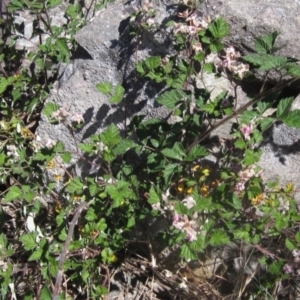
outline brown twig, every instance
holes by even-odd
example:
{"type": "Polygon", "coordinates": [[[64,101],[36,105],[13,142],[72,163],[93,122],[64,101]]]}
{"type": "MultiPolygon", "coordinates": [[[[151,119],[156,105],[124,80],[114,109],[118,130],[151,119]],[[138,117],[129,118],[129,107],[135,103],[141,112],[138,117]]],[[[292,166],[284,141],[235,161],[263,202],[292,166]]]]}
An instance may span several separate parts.
{"type": "Polygon", "coordinates": [[[85,202],[81,202],[77,209],[75,214],[70,224],[68,233],[67,238],[62,249],[62,251],[59,258],[59,264],[55,284],[53,291],[52,300],[58,300],[60,287],[61,285],[63,274],[63,266],[66,259],[68,249],[70,244],[72,240],[74,229],[83,210],[87,209],[89,206],[91,202],[87,203],[85,202]]]}
{"type": "Polygon", "coordinates": [[[187,153],[189,153],[191,149],[202,141],[206,138],[214,131],[221,126],[231,119],[236,117],[238,116],[249,107],[255,104],[262,99],[271,95],[281,90],[288,85],[300,79],[298,78],[293,78],[285,82],[277,85],[273,88],[258,95],[255,98],[239,108],[231,115],[226,117],[209,129],[207,130],[187,148],[187,153]]]}

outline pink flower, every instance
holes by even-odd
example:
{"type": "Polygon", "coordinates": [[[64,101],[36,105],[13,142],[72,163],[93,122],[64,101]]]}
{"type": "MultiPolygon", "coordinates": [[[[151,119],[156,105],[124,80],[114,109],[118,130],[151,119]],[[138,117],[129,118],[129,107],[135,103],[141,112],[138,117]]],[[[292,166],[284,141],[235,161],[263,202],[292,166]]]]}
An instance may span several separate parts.
{"type": "Polygon", "coordinates": [[[287,264],[283,267],[283,271],[287,274],[289,274],[293,273],[293,266],[289,264],[287,264]]]}
{"type": "Polygon", "coordinates": [[[242,133],[243,133],[246,140],[249,140],[250,138],[250,136],[253,132],[253,124],[251,123],[248,125],[243,125],[241,129],[242,133]]]}
{"type": "Polygon", "coordinates": [[[51,117],[51,118],[56,119],[60,124],[60,122],[64,122],[68,116],[69,114],[64,108],[60,108],[60,109],[54,112],[52,112],[51,117]]]}
{"type": "Polygon", "coordinates": [[[84,119],[82,115],[83,114],[77,113],[71,117],[71,121],[78,124],[78,125],[84,123],[84,119]]]}

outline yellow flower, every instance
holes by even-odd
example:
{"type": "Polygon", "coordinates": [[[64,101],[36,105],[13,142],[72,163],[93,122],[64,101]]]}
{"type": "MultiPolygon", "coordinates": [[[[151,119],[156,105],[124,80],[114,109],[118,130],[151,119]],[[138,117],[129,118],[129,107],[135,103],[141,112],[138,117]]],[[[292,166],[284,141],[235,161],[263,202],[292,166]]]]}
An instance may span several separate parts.
{"type": "Polygon", "coordinates": [[[183,180],[179,181],[179,182],[177,186],[177,189],[179,193],[183,193],[185,188],[185,184],[183,180]]]}
{"type": "Polygon", "coordinates": [[[82,196],[80,195],[74,195],[73,200],[75,202],[77,202],[81,200],[82,198],[82,196]]]}
{"type": "Polygon", "coordinates": [[[56,213],[59,213],[61,211],[62,207],[61,203],[59,202],[55,202],[55,204],[54,209],[56,213]]]}
{"type": "Polygon", "coordinates": [[[210,167],[205,167],[202,171],[202,173],[205,174],[203,175],[207,177],[211,174],[212,170],[210,167]]]}
{"type": "Polygon", "coordinates": [[[61,181],[63,177],[61,174],[58,174],[54,175],[55,182],[56,181],[61,181]]]}
{"type": "Polygon", "coordinates": [[[186,190],[186,192],[189,196],[190,195],[193,193],[194,187],[195,186],[192,186],[190,187],[186,190]]]}
{"type": "Polygon", "coordinates": [[[201,189],[201,192],[202,196],[207,197],[209,196],[209,193],[210,189],[208,185],[204,185],[201,189]]]}
{"type": "Polygon", "coordinates": [[[21,133],[24,138],[33,138],[36,136],[27,128],[25,127],[21,129],[21,133]]]}
{"type": "Polygon", "coordinates": [[[257,196],[251,199],[252,204],[255,205],[259,205],[262,201],[264,198],[264,194],[262,193],[257,196]]]}
{"type": "Polygon", "coordinates": [[[115,263],[118,259],[116,255],[115,254],[111,254],[109,257],[109,259],[108,259],[110,263],[115,263]]]}
{"type": "Polygon", "coordinates": [[[191,170],[194,172],[196,172],[200,169],[200,165],[195,165],[191,170]]]}
{"type": "Polygon", "coordinates": [[[56,164],[55,160],[53,157],[47,164],[47,169],[51,169],[55,168],[56,164]]]}

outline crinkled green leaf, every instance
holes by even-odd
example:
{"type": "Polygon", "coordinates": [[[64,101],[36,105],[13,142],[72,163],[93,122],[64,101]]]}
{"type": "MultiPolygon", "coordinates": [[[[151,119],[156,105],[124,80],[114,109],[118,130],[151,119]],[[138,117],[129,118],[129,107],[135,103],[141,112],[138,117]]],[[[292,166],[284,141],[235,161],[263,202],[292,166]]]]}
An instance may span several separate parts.
{"type": "Polygon", "coordinates": [[[170,90],[172,91],[168,91],[159,96],[156,100],[159,104],[164,105],[170,109],[174,109],[177,104],[181,101],[183,97],[181,93],[179,91],[175,90],[170,90]]]}
{"type": "Polygon", "coordinates": [[[57,111],[60,108],[58,104],[52,102],[48,102],[45,106],[43,110],[43,113],[49,118],[51,118],[52,113],[57,111]]]}
{"type": "Polygon", "coordinates": [[[212,234],[209,240],[209,244],[212,246],[219,246],[223,245],[230,244],[230,240],[227,234],[224,230],[220,229],[216,229],[212,234]]]}
{"type": "Polygon", "coordinates": [[[294,110],[287,113],[283,116],[279,118],[282,121],[288,126],[291,127],[300,128],[300,110],[296,109],[298,110],[294,110]]]}
{"type": "Polygon", "coordinates": [[[124,87],[118,84],[115,88],[114,94],[111,96],[110,101],[112,103],[118,103],[122,101],[125,91],[124,87]]]}
{"type": "Polygon", "coordinates": [[[123,139],[113,150],[114,154],[117,155],[123,154],[129,150],[129,149],[133,148],[138,145],[130,139],[123,139]]]}
{"type": "Polygon", "coordinates": [[[37,247],[39,245],[36,242],[36,234],[30,233],[28,234],[24,234],[20,237],[20,241],[23,243],[25,250],[29,251],[37,247]]]}
{"type": "Polygon", "coordinates": [[[103,82],[105,83],[100,83],[96,85],[96,87],[98,90],[99,91],[106,95],[107,94],[111,93],[112,89],[112,84],[108,82],[103,82]]]}
{"type": "Polygon", "coordinates": [[[146,59],[145,64],[150,70],[152,70],[160,66],[161,58],[160,56],[152,56],[154,57],[150,57],[146,59]]]}
{"type": "Polygon", "coordinates": [[[23,196],[22,193],[21,189],[17,186],[12,186],[9,190],[7,194],[5,196],[4,201],[6,202],[10,202],[14,200],[21,199],[22,199],[23,196]]]}
{"type": "Polygon", "coordinates": [[[293,96],[288,98],[282,99],[279,103],[277,107],[277,111],[276,114],[277,118],[279,118],[283,117],[289,112],[291,107],[294,100],[293,96]]]}
{"type": "Polygon", "coordinates": [[[152,185],[149,191],[149,195],[148,202],[151,204],[155,204],[160,202],[161,198],[161,196],[152,185]]]}
{"type": "Polygon", "coordinates": [[[1,94],[6,90],[8,86],[8,82],[5,77],[1,76],[3,77],[0,77],[0,94],[1,94]]]}
{"type": "Polygon", "coordinates": [[[275,31],[273,33],[259,37],[255,39],[255,50],[259,53],[266,54],[271,52],[274,45],[276,39],[279,35],[279,32],[275,31]]]}
{"type": "Polygon", "coordinates": [[[209,153],[205,147],[199,145],[195,145],[190,151],[185,159],[187,161],[193,161],[199,158],[207,156],[209,153]]]}
{"type": "Polygon", "coordinates": [[[218,39],[226,37],[230,32],[229,26],[225,18],[221,17],[209,24],[208,29],[214,37],[214,38],[218,38],[218,39]]]}
{"type": "Polygon", "coordinates": [[[121,142],[122,138],[121,138],[119,130],[116,125],[112,124],[102,133],[101,132],[100,138],[103,143],[111,149],[114,146],[121,142]]]}

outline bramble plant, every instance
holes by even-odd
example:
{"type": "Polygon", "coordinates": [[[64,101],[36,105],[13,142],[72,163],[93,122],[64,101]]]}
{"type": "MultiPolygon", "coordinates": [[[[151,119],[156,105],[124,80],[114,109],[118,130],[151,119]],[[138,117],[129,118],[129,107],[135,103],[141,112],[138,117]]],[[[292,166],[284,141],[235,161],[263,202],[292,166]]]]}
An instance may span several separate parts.
{"type": "MultiPolygon", "coordinates": [[[[296,275],[298,267],[300,236],[293,228],[300,220],[293,194],[295,189],[292,183],[282,188],[275,182],[264,182],[261,177],[263,171],[257,165],[261,156],[260,144],[263,140],[263,132],[277,121],[299,128],[300,110],[290,111],[294,98],[279,98],[282,89],[300,78],[300,68],[296,60],[275,55],[277,32],[258,38],[255,43],[256,54],[243,56],[231,46],[226,47],[221,40],[229,34],[229,26],[223,17],[212,20],[197,15],[193,7],[178,12],[177,19],[167,24],[172,33],[172,54],[164,57],[156,56],[137,62],[138,79],[163,84],[167,87],[155,100],[160,104],[166,106],[179,121],[172,123],[158,119],[144,120],[144,116],[134,116],[127,128],[125,137],[113,123],[101,133],[93,135],[89,142],[78,144],[78,151],[74,153],[67,152],[62,142],[42,139],[31,132],[26,126],[42,104],[51,87],[47,78],[47,59],[53,63],[69,61],[74,44],[73,35],[81,19],[79,7],[70,5],[66,13],[70,16],[70,24],[63,29],[50,26],[47,9],[59,3],[47,2],[30,8],[40,10],[38,16],[45,14],[46,19],[40,19],[45,28],[38,27],[37,35],[46,29],[50,36],[31,57],[36,64],[35,75],[23,70],[18,76],[15,69],[6,71],[0,82],[2,98],[1,109],[4,119],[1,124],[2,143],[0,157],[1,181],[7,188],[3,193],[3,225],[10,219],[14,219],[14,231],[0,234],[0,251],[2,266],[0,273],[2,298],[15,293],[31,300],[34,296],[44,299],[74,298],[74,294],[98,299],[108,292],[105,276],[109,276],[108,267],[121,259],[121,251],[132,238],[134,229],[147,218],[166,218],[171,226],[161,229],[154,237],[170,248],[180,248],[180,257],[187,261],[198,259],[199,253],[207,253],[214,248],[232,244],[251,244],[261,255],[258,263],[270,274],[259,277],[261,288],[247,282],[252,297],[263,297],[262,292],[272,294],[274,282],[288,278],[287,274],[296,275]],[[203,80],[206,72],[227,78],[234,88],[253,78],[256,69],[265,72],[260,93],[240,107],[236,96],[225,90],[213,99],[203,80]],[[82,157],[98,157],[102,160],[98,173],[83,178],[71,174],[68,168],[72,158],[82,157]],[[211,150],[210,134],[230,119],[233,123],[231,136],[218,144],[218,150],[211,150]],[[284,252],[274,254],[262,246],[278,242],[296,258],[287,262],[284,252]],[[274,70],[281,75],[281,82],[271,89],[265,88],[270,72],[274,70]],[[18,281],[14,268],[21,272],[24,262],[30,262],[22,279],[18,281]],[[263,115],[277,101],[276,111],[267,117],[263,115]],[[54,174],[52,182],[45,182],[44,171],[54,174]],[[66,278],[66,291],[61,292],[62,278],[66,278]],[[210,54],[215,54],[215,62],[208,61],[210,54]],[[62,191],[56,191],[57,182],[63,187],[62,191]],[[73,34],[69,41],[65,29],[73,34]],[[39,84],[41,76],[46,80],[44,85],[39,84]],[[38,277],[38,285],[32,284],[38,277]]],[[[72,132],[85,122],[81,114],[71,116],[66,108],[48,102],[43,109],[53,126],[61,122],[72,132]]],[[[157,30],[154,21],[155,11],[151,6],[131,17],[132,30],[138,41],[145,30],[157,30]],[[144,27],[133,26],[142,22],[144,27]]],[[[126,89],[121,85],[113,86],[109,83],[98,83],[97,89],[110,97],[111,103],[123,105],[126,89]]],[[[21,2],[12,0],[12,10],[17,9],[21,2]]],[[[258,267],[251,276],[255,278],[259,272],[258,267]]]]}

